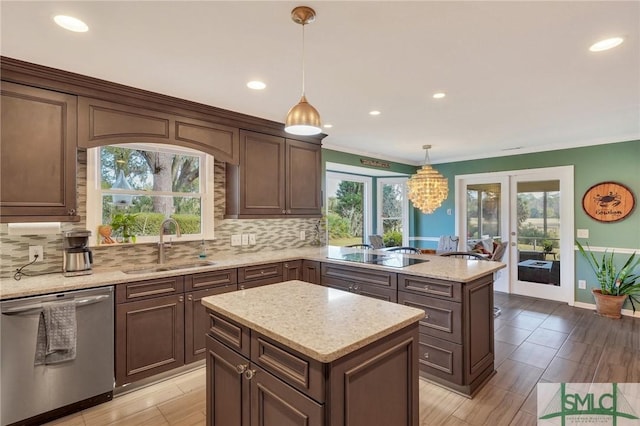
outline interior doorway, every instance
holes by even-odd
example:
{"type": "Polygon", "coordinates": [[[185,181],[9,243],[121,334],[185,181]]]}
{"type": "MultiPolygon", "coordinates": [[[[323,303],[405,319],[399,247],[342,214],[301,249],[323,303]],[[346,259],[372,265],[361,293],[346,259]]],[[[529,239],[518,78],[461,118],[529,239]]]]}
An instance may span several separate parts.
{"type": "Polygon", "coordinates": [[[464,250],[488,252],[500,242],[507,242],[508,248],[502,260],[508,267],[496,273],[494,289],[498,291],[566,302],[572,305],[575,297],[574,287],[573,212],[573,166],[456,176],[456,232],[460,237],[464,250]]]}

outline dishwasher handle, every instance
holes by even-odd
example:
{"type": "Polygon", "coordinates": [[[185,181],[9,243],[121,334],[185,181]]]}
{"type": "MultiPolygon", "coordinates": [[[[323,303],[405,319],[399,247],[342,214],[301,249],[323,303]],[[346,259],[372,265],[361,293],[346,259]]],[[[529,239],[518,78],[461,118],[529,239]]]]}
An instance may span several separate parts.
{"type": "MultiPolygon", "coordinates": [[[[44,306],[50,304],[57,302],[46,302],[44,303],[38,303],[25,305],[12,308],[8,308],[2,311],[2,314],[9,315],[22,315],[34,313],[41,312],[44,306]]],[[[94,304],[111,297],[111,295],[105,295],[101,295],[89,296],[75,299],[75,303],[76,307],[84,306],[94,304]]]]}

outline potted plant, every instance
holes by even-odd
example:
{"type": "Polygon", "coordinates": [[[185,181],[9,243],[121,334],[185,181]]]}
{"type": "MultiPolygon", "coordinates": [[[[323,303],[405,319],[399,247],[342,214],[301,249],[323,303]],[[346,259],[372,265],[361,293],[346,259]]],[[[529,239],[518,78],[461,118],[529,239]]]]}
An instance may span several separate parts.
{"type": "Polygon", "coordinates": [[[614,318],[621,318],[621,310],[628,296],[631,303],[633,311],[635,312],[635,303],[640,303],[640,275],[633,272],[640,263],[640,257],[636,257],[636,252],[633,252],[625,262],[622,268],[618,268],[614,262],[614,252],[608,253],[606,249],[600,260],[589,250],[588,253],[580,243],[576,241],[579,251],[588,262],[595,274],[600,285],[600,289],[591,289],[596,302],[596,309],[599,315],[614,318]]]}
{"type": "Polygon", "coordinates": [[[136,218],[137,214],[134,214],[118,212],[113,217],[111,222],[111,226],[115,232],[121,233],[122,237],[122,242],[125,243],[135,242],[136,238],[133,229],[136,224],[136,218]]]}
{"type": "Polygon", "coordinates": [[[548,240],[544,240],[542,243],[543,252],[546,254],[548,254],[552,252],[554,247],[553,246],[553,242],[548,240]]]}

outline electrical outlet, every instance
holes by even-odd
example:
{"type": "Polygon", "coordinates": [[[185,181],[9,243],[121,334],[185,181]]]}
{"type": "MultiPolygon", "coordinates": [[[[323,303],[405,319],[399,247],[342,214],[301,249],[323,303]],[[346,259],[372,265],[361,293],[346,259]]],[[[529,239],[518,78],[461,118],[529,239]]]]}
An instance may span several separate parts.
{"type": "Polygon", "coordinates": [[[249,233],[249,245],[256,245],[256,234],[251,233],[250,235],[249,233]]]}
{"type": "Polygon", "coordinates": [[[586,289],[586,280],[578,280],[578,285],[579,289],[586,289]]]}
{"type": "Polygon", "coordinates": [[[587,229],[577,229],[577,238],[589,238],[589,230],[587,229]]]}
{"type": "Polygon", "coordinates": [[[241,236],[240,234],[236,234],[231,236],[231,246],[240,246],[242,243],[241,236]]]}
{"type": "Polygon", "coordinates": [[[299,237],[302,242],[303,241],[306,239],[306,233],[303,229],[301,232],[300,230],[299,237]]]}
{"type": "Polygon", "coordinates": [[[450,208],[448,209],[447,210],[447,215],[451,216],[452,214],[452,209],[450,208]]]}
{"type": "Polygon", "coordinates": [[[249,234],[242,234],[241,240],[242,246],[245,246],[249,245],[249,234]]]}
{"type": "Polygon", "coordinates": [[[37,263],[42,262],[44,261],[43,246],[29,246],[29,262],[33,262],[36,258],[35,259],[36,254],[38,256],[36,262],[37,263]]]}

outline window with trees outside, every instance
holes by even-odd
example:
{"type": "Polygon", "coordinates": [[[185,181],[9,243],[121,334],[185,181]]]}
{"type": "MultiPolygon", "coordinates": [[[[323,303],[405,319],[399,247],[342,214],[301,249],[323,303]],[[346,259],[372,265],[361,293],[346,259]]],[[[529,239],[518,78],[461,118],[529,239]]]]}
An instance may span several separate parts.
{"type": "MultiPolygon", "coordinates": [[[[87,227],[93,233],[102,225],[111,225],[112,239],[118,242],[132,243],[139,242],[157,242],[161,223],[168,218],[174,218],[180,226],[183,240],[213,239],[213,157],[204,153],[180,147],[151,144],[125,144],[91,148],[87,152],[87,227]]],[[[100,236],[91,235],[98,238],[92,241],[100,241],[100,236]]]]}
{"type": "Polygon", "coordinates": [[[371,177],[352,175],[328,171],[326,175],[327,215],[328,245],[343,246],[367,242],[367,237],[370,232],[371,202],[371,177]]]}
{"type": "Polygon", "coordinates": [[[408,245],[408,202],[406,196],[406,192],[407,188],[406,183],[409,178],[377,178],[378,197],[378,219],[377,223],[378,233],[382,236],[385,247],[404,246],[408,245]]]}

